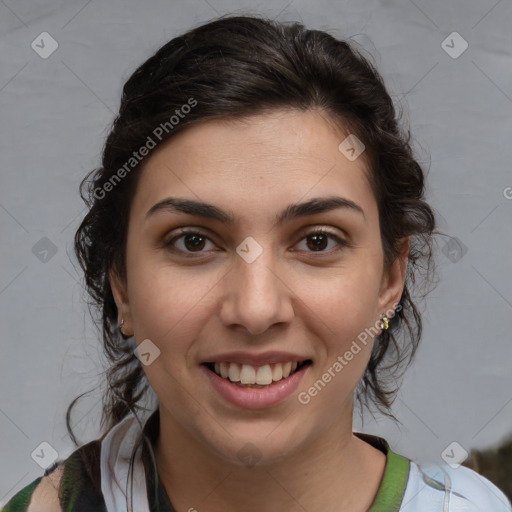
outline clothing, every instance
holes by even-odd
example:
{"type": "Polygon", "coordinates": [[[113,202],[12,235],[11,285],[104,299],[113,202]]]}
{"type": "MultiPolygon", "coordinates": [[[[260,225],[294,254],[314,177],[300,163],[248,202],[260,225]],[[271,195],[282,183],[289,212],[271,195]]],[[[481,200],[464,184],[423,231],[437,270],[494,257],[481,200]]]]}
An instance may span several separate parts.
{"type": "MultiPolygon", "coordinates": [[[[133,511],[138,512],[175,512],[165,490],[152,464],[150,451],[140,436],[141,428],[134,416],[130,415],[113,428],[103,440],[95,440],[75,450],[65,461],[65,467],[61,483],[61,503],[63,512],[126,512],[126,482],[133,482],[133,511]],[[133,475],[128,473],[130,457],[136,446],[133,475]],[[90,473],[86,469],[85,460],[93,467],[90,473]]],[[[455,469],[446,464],[418,464],[393,452],[383,438],[360,433],[354,434],[387,455],[387,463],[379,491],[369,512],[511,512],[512,508],[504,494],[488,480],[469,469],[461,466],[455,469]]],[[[35,488],[43,477],[39,477],[16,494],[6,505],[2,512],[25,512],[35,488]]],[[[154,447],[159,434],[159,413],[158,408],[148,419],[143,427],[144,432],[154,447]]],[[[201,504],[195,504],[198,511],[203,511],[201,504]]],[[[56,465],[44,473],[50,473],[56,465]]]]}

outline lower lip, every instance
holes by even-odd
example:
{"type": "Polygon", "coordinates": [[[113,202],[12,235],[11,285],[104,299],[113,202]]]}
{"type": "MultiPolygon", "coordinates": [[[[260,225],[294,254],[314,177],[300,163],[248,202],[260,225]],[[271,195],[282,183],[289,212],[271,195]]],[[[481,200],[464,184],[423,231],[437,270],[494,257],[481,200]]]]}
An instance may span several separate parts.
{"type": "Polygon", "coordinates": [[[294,393],[310,364],[306,364],[290,376],[264,388],[258,388],[240,387],[226,379],[219,376],[202,364],[201,369],[206,375],[214,388],[225,400],[238,407],[249,409],[261,409],[277,405],[294,393]]]}

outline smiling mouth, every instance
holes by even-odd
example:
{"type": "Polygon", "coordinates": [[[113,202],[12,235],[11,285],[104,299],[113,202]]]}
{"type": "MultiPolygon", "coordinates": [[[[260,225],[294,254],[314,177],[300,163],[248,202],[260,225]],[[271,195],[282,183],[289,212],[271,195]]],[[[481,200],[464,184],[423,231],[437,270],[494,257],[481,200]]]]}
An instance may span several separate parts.
{"type": "Polygon", "coordinates": [[[214,362],[203,363],[208,369],[223,378],[240,387],[261,388],[268,387],[287,378],[295,373],[305,366],[313,364],[309,359],[301,362],[295,361],[290,361],[283,363],[275,363],[258,366],[228,362],[212,363],[214,362]]]}

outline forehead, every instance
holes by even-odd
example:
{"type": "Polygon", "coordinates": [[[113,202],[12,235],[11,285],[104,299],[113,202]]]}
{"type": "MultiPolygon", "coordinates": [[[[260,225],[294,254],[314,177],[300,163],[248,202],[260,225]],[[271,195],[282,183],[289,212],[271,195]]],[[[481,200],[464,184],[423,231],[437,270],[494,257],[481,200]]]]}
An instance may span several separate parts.
{"type": "Polygon", "coordinates": [[[313,197],[340,195],[363,206],[367,210],[374,210],[375,202],[367,176],[368,170],[364,153],[352,162],[339,150],[339,145],[350,133],[343,127],[337,127],[320,112],[291,110],[250,116],[244,119],[223,119],[209,120],[188,128],[156,149],[144,165],[132,207],[141,213],[168,196],[180,197],[206,201],[226,208],[254,213],[258,210],[280,209],[283,204],[313,197]]]}

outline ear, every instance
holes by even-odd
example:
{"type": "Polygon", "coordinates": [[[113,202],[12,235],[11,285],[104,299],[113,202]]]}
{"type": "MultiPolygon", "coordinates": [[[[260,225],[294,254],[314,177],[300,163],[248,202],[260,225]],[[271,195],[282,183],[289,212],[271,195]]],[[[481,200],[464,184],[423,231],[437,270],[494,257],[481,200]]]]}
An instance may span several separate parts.
{"type": "Polygon", "coordinates": [[[388,314],[394,311],[401,298],[405,284],[408,257],[410,246],[410,240],[408,236],[407,238],[403,239],[399,254],[389,268],[384,270],[379,295],[379,312],[388,314]]]}
{"type": "Polygon", "coordinates": [[[119,275],[115,268],[111,268],[109,272],[109,280],[111,288],[118,311],[118,323],[119,327],[124,319],[121,330],[122,334],[127,337],[133,336],[131,313],[128,298],[126,283],[119,275]]]}

